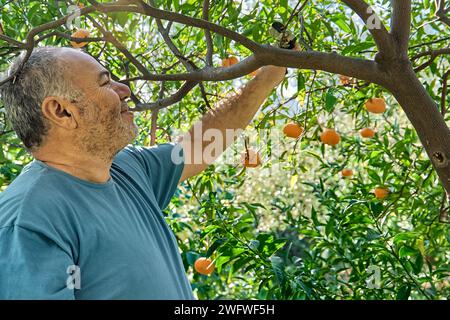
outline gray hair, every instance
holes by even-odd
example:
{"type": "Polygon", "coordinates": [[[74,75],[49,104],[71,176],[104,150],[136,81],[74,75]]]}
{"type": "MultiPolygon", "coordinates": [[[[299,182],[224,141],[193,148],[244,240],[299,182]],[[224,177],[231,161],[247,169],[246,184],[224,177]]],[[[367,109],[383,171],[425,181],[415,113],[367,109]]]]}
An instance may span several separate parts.
{"type": "MultiPolygon", "coordinates": [[[[7,117],[18,136],[21,140],[28,151],[33,151],[38,149],[41,145],[49,129],[49,124],[47,119],[43,115],[41,107],[43,100],[48,96],[58,96],[75,102],[77,95],[79,99],[80,91],[76,90],[67,78],[65,72],[68,66],[63,64],[59,56],[61,48],[48,46],[35,48],[31,55],[14,80],[9,81],[0,87],[0,96],[4,103],[7,117]]],[[[23,63],[25,51],[19,57],[14,60],[7,72],[6,77],[16,72],[23,63]]]]}

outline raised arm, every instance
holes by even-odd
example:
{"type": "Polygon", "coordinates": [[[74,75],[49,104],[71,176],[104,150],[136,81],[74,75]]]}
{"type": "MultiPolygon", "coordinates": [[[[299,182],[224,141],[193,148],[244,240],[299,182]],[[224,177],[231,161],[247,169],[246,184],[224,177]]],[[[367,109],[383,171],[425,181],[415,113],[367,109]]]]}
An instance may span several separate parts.
{"type": "Polygon", "coordinates": [[[270,93],[285,77],[286,68],[282,67],[267,66],[260,69],[255,77],[239,89],[238,92],[227,97],[219,103],[217,107],[206,114],[199,121],[194,124],[190,130],[179,139],[183,148],[185,159],[185,166],[181,177],[180,182],[198,174],[204,170],[215,160],[234,142],[238,135],[240,129],[245,129],[270,93]],[[214,153],[204,152],[212,142],[217,146],[214,153]],[[227,129],[232,129],[234,134],[230,137],[230,133],[227,134],[227,129]],[[210,136],[223,141],[216,141],[213,139],[210,140],[210,136]]]}

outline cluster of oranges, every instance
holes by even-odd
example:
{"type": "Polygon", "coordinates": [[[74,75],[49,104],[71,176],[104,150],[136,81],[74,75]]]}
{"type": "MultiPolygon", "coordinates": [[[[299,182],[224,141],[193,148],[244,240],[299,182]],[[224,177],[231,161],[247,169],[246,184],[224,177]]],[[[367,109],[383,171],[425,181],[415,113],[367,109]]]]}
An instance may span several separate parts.
{"type": "MultiPolygon", "coordinates": [[[[242,155],[242,162],[245,167],[253,168],[261,165],[261,159],[259,154],[255,150],[248,148],[242,155]]],[[[386,104],[384,98],[372,98],[367,100],[365,104],[366,110],[371,113],[380,114],[386,110],[386,104]]],[[[338,144],[341,139],[339,134],[333,129],[327,127],[320,135],[321,142],[327,145],[334,146],[338,144]]],[[[304,128],[294,122],[289,122],[283,128],[283,132],[286,137],[297,139],[303,134],[304,128]]],[[[383,187],[379,187],[374,189],[375,198],[382,199],[387,197],[389,190],[383,187]]],[[[375,135],[375,130],[371,128],[364,128],[359,131],[362,138],[373,138],[375,135]]],[[[349,178],[353,176],[353,170],[345,167],[341,172],[342,177],[349,178]]]]}
{"type": "MultiPolygon", "coordinates": [[[[365,104],[366,110],[371,113],[378,114],[383,113],[386,109],[386,104],[383,98],[372,98],[367,100],[365,104]]],[[[325,144],[333,146],[339,143],[340,137],[338,133],[333,129],[325,129],[320,136],[321,141],[325,144]]],[[[373,190],[373,192],[376,198],[381,200],[386,198],[389,194],[389,190],[384,187],[378,187],[373,190]]],[[[359,131],[362,138],[373,138],[375,135],[375,130],[371,128],[364,128],[359,131]]],[[[353,170],[348,168],[344,168],[341,172],[342,177],[349,178],[353,176],[353,170]]],[[[346,81],[350,79],[341,79],[341,83],[346,81]]]]}
{"type": "MultiPolygon", "coordinates": [[[[365,104],[366,110],[371,113],[379,114],[383,113],[386,109],[386,104],[383,98],[372,98],[367,100],[365,104]]],[[[321,141],[325,144],[333,146],[340,142],[340,137],[338,133],[333,129],[325,129],[320,136],[321,141]]],[[[372,138],[375,134],[375,130],[371,128],[363,128],[360,132],[361,137],[366,138],[372,138]]]]}
{"type": "MultiPolygon", "coordinates": [[[[261,158],[258,152],[251,148],[247,148],[241,155],[241,160],[244,166],[248,168],[254,168],[261,165],[261,158]]],[[[210,275],[215,269],[214,263],[210,258],[200,257],[195,261],[194,266],[195,271],[203,275],[210,275]]],[[[371,98],[364,104],[368,112],[379,114],[384,112],[386,109],[386,105],[384,99],[380,98],[371,98]]],[[[328,128],[323,131],[320,136],[321,142],[327,145],[334,146],[340,142],[340,135],[333,129],[328,128]]],[[[289,122],[283,128],[283,134],[287,137],[297,139],[304,133],[304,128],[294,122],[289,122]]],[[[386,198],[389,194],[389,189],[385,187],[375,187],[373,191],[376,198],[381,200],[386,198]]],[[[370,128],[363,128],[360,132],[361,137],[366,138],[373,138],[376,132],[370,128]]],[[[237,58],[233,57],[223,59],[222,64],[223,67],[228,67],[238,62],[237,58]]],[[[349,178],[353,176],[353,170],[345,167],[341,172],[342,177],[349,178]]],[[[347,80],[350,81],[349,79],[341,79],[341,81],[347,80]]]]}

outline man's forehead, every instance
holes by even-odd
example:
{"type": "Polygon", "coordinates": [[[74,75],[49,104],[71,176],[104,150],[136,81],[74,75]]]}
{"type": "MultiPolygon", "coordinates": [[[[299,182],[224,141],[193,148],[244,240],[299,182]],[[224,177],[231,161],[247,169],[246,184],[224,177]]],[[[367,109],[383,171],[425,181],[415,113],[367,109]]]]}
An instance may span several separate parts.
{"type": "Polygon", "coordinates": [[[90,77],[97,79],[99,74],[106,69],[91,56],[79,50],[68,48],[63,48],[59,55],[61,61],[67,68],[70,72],[77,76],[90,77]]]}

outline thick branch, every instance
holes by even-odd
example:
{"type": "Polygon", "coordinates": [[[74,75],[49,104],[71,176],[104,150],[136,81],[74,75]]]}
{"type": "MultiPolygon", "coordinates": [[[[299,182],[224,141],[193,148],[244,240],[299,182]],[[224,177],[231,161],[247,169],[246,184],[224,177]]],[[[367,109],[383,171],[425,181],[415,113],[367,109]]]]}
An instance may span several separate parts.
{"type": "Polygon", "coordinates": [[[206,68],[193,71],[188,73],[174,74],[153,74],[121,80],[127,82],[138,80],[150,80],[155,81],[159,80],[178,81],[182,80],[199,81],[218,81],[229,80],[244,76],[257,69],[265,65],[272,65],[296,68],[301,69],[310,69],[321,70],[333,73],[340,74],[382,85],[386,85],[386,81],[381,74],[375,62],[367,60],[342,56],[335,53],[326,53],[314,51],[295,51],[264,45],[262,51],[257,55],[253,55],[230,67],[224,68],[206,68]]]}
{"type": "Polygon", "coordinates": [[[377,64],[373,61],[363,59],[346,57],[335,53],[328,53],[313,51],[296,51],[283,49],[266,45],[263,48],[263,54],[259,59],[263,65],[269,64],[294,68],[303,69],[321,70],[336,74],[340,74],[378,84],[385,85],[386,81],[383,77],[379,69],[377,64]]]}
{"type": "Polygon", "coordinates": [[[365,1],[361,0],[342,0],[345,4],[351,8],[355,12],[356,12],[366,25],[369,31],[373,37],[376,44],[380,52],[385,56],[393,53],[393,48],[392,39],[386,28],[374,11],[365,1]]]}
{"type": "Polygon", "coordinates": [[[391,22],[391,33],[397,45],[398,52],[402,58],[406,58],[408,48],[410,31],[411,19],[411,0],[393,0],[392,3],[393,6],[391,22]]]}

